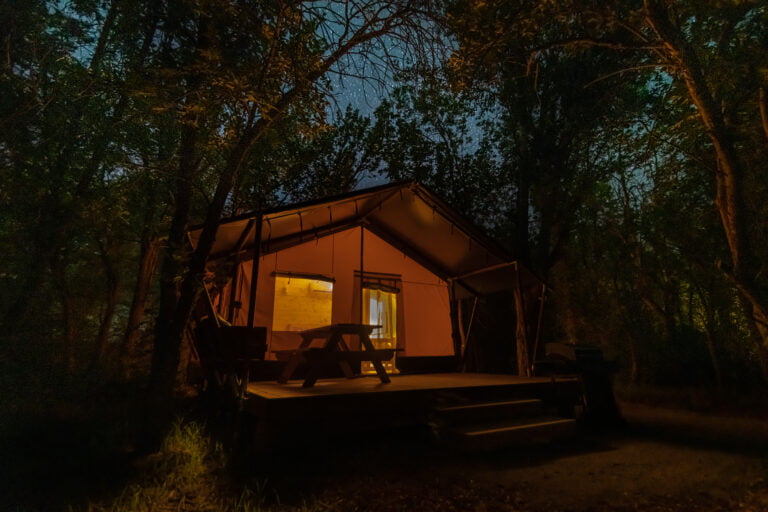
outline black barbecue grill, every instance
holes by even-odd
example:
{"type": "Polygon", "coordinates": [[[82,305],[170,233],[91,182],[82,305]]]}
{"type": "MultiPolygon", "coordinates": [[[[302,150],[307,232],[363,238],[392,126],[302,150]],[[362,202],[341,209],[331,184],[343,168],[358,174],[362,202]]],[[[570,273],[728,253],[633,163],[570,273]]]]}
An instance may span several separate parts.
{"type": "Polygon", "coordinates": [[[582,388],[582,400],[584,408],[582,419],[591,425],[608,426],[622,425],[624,421],[616,403],[613,391],[613,376],[617,370],[614,362],[605,360],[602,350],[594,346],[555,342],[545,344],[545,359],[536,361],[534,369],[535,374],[541,376],[575,376],[579,378],[582,388]]]}

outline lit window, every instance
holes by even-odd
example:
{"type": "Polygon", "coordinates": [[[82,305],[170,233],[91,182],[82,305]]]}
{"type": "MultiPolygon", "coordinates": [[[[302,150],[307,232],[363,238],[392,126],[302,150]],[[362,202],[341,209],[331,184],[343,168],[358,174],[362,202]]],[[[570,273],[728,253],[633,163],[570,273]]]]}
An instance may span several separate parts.
{"type": "MultiPolygon", "coordinates": [[[[397,328],[396,324],[397,320],[397,293],[371,288],[363,288],[363,315],[364,323],[371,325],[380,325],[381,327],[373,330],[370,336],[373,346],[378,349],[393,349],[397,347],[397,341],[396,336],[397,328]]],[[[371,362],[363,362],[361,369],[362,373],[375,373],[375,368],[371,362]]],[[[382,362],[386,372],[395,372],[394,359],[382,362]]]]}
{"type": "Polygon", "coordinates": [[[329,281],[291,276],[276,276],[273,322],[273,331],[299,331],[314,328],[331,324],[333,283],[329,281]]]}

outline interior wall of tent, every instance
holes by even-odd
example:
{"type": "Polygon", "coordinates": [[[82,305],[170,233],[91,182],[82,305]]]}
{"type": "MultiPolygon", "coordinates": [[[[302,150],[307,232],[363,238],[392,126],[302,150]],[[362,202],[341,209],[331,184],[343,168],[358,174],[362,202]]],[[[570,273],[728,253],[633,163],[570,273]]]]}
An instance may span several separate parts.
{"type": "MultiPolygon", "coordinates": [[[[276,286],[281,278],[315,277],[332,284],[332,306],[330,315],[332,323],[357,323],[361,321],[360,287],[361,241],[363,282],[375,281],[383,275],[387,284],[395,284],[398,295],[397,330],[397,347],[402,349],[401,356],[436,356],[453,355],[448,284],[432,272],[368,230],[355,227],[270,253],[268,245],[259,262],[254,325],[267,327],[268,358],[275,359],[274,351],[295,349],[302,340],[297,330],[320,325],[308,325],[297,317],[294,330],[284,330],[285,320],[275,318],[276,286]],[[272,325],[276,319],[280,325],[272,325]]],[[[236,274],[234,296],[231,279],[215,296],[214,304],[222,317],[227,318],[230,301],[239,306],[233,309],[232,325],[247,325],[253,260],[242,261],[236,274]]],[[[300,308],[296,310],[296,316],[312,317],[316,312],[301,313],[300,308]]]]}

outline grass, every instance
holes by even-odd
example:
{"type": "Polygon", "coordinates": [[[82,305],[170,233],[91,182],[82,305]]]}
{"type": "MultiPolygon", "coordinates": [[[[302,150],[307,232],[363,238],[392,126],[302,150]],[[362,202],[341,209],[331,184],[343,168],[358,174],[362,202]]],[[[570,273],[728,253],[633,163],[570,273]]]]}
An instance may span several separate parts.
{"type": "Polygon", "coordinates": [[[362,452],[339,453],[334,442],[315,453],[297,451],[288,457],[257,459],[253,454],[238,460],[248,466],[235,468],[222,445],[211,437],[211,432],[202,423],[182,420],[174,424],[158,452],[134,462],[134,477],[114,496],[67,509],[71,512],[163,512],[167,511],[226,512],[327,512],[335,511],[394,510],[455,511],[474,510],[477,503],[489,502],[505,504],[504,510],[515,511],[514,500],[518,498],[502,489],[480,486],[471,481],[457,485],[455,479],[433,474],[410,479],[401,477],[410,473],[415,465],[421,468],[436,451],[431,447],[398,439],[373,446],[362,452]],[[270,475],[261,471],[267,465],[270,475]],[[288,498],[284,503],[280,496],[288,498]]]}
{"type": "Polygon", "coordinates": [[[99,503],[90,503],[80,510],[87,512],[146,512],[191,510],[203,512],[209,511],[234,512],[252,512],[264,510],[264,501],[258,488],[254,491],[249,488],[237,490],[228,477],[227,460],[221,444],[212,440],[205,428],[198,422],[177,421],[170,430],[158,452],[136,463],[138,478],[128,484],[116,498],[99,503]]]}

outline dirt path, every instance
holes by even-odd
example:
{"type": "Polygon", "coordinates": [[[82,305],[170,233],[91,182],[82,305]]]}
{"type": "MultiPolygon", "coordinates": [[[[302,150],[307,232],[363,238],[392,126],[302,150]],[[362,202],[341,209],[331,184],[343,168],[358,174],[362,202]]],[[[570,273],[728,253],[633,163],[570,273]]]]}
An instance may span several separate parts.
{"type": "Polygon", "coordinates": [[[605,440],[593,450],[564,455],[546,463],[532,466],[476,468],[476,481],[491,482],[522,491],[523,500],[534,510],[599,510],[625,506],[630,509],[663,504],[732,505],[761,485],[765,484],[765,461],[761,456],[696,446],[689,446],[651,439],[623,436],[605,440]]]}
{"type": "Polygon", "coordinates": [[[628,429],[622,433],[587,438],[582,446],[573,446],[574,453],[565,452],[545,463],[512,467],[478,468],[477,480],[491,482],[510,488],[525,489],[524,500],[533,510],[602,510],[621,509],[720,510],[740,509],[768,512],[768,420],[717,416],[631,404],[622,404],[622,411],[628,422],[628,429]]]}
{"type": "Polygon", "coordinates": [[[625,434],[593,438],[593,450],[561,456],[551,462],[533,467],[519,467],[481,471],[482,479],[527,488],[527,501],[536,508],[548,507],[581,510],[625,503],[638,505],[664,502],[682,504],[690,501],[703,505],[737,505],[746,494],[765,488],[768,483],[768,421],[742,418],[710,416],[683,411],[669,410],[624,403],[622,409],[630,427],[625,434]]]}
{"type": "Polygon", "coordinates": [[[682,410],[654,407],[640,404],[628,403],[621,403],[622,413],[630,425],[649,432],[653,432],[671,437],[680,437],[684,439],[713,443],[727,446],[759,449],[768,448],[768,417],[740,417],[724,415],[713,415],[682,410]]]}
{"type": "Polygon", "coordinates": [[[360,511],[510,511],[529,512],[646,511],[657,512],[718,511],[768,512],[768,422],[708,416],[624,404],[624,412],[631,425],[624,432],[587,436],[554,445],[506,449],[488,454],[460,454],[434,450],[403,452],[396,447],[349,458],[339,457],[333,467],[325,468],[328,477],[312,478],[312,500],[317,510],[360,511]]]}
{"type": "Polygon", "coordinates": [[[478,469],[478,479],[510,487],[526,489],[525,500],[534,510],[599,510],[625,507],[631,510],[647,508],[705,510],[736,509],[768,511],[768,421],[764,420],[709,415],[630,404],[622,404],[622,411],[629,424],[626,432],[604,436],[593,436],[574,453],[565,453],[549,462],[532,466],[478,469]]]}

